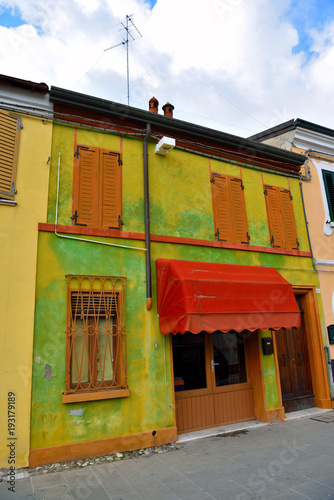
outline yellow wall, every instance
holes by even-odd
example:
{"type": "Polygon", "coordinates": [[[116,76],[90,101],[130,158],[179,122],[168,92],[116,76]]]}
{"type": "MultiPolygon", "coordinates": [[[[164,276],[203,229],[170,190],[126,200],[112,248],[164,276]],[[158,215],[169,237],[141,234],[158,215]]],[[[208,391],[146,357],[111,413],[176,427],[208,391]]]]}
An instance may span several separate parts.
{"type": "Polygon", "coordinates": [[[30,430],[30,416],[33,338],[38,228],[38,223],[46,221],[49,174],[48,159],[51,149],[52,122],[43,123],[41,119],[22,115],[22,124],[16,182],[17,193],[15,197],[17,206],[0,205],[0,242],[1,254],[0,265],[1,289],[0,312],[0,380],[0,427],[1,431],[0,452],[0,467],[9,467],[8,460],[9,453],[8,442],[8,392],[15,393],[15,449],[16,454],[15,467],[23,467],[28,465],[30,430]]]}

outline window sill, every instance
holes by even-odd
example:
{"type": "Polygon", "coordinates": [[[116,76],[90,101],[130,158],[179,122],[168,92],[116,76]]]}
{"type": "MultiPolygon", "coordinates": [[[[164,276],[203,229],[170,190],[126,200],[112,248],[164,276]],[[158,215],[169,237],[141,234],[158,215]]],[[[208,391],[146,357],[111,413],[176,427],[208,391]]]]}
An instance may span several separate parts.
{"type": "Polygon", "coordinates": [[[130,392],[128,388],[124,389],[117,389],[102,391],[90,392],[64,393],[62,395],[62,403],[72,403],[77,402],[92,401],[109,399],[126,397],[130,397],[130,392]]]}
{"type": "Polygon", "coordinates": [[[15,206],[17,205],[17,201],[14,200],[0,199],[0,205],[15,206]]]}

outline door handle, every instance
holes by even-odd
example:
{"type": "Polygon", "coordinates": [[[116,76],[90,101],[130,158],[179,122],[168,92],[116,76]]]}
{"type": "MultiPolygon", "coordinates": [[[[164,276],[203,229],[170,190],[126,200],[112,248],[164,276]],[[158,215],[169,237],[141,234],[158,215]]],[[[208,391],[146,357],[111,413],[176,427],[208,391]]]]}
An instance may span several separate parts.
{"type": "Polygon", "coordinates": [[[298,365],[302,365],[303,364],[302,355],[301,353],[297,353],[297,357],[299,357],[298,365]]]}
{"type": "Polygon", "coordinates": [[[218,363],[214,363],[214,360],[211,360],[211,369],[213,374],[214,372],[214,366],[216,366],[220,364],[218,363]]]}
{"type": "Polygon", "coordinates": [[[283,361],[283,366],[287,366],[286,355],[285,353],[282,353],[282,357],[284,358],[283,361]]]}

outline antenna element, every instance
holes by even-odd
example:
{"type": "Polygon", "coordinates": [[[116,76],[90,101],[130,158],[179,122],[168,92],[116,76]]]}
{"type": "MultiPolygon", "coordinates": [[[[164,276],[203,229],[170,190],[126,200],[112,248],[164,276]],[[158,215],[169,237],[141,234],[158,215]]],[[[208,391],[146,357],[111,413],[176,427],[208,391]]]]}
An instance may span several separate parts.
{"type": "Polygon", "coordinates": [[[123,38],[122,42],[114,45],[104,50],[107,51],[117,47],[121,45],[126,45],[127,55],[127,94],[128,106],[129,104],[129,58],[128,47],[129,41],[133,41],[137,38],[142,37],[142,36],[138,29],[133,22],[132,19],[133,14],[131,15],[126,15],[125,21],[121,22],[122,27],[119,31],[125,31],[126,35],[125,39],[123,38]],[[136,32],[140,36],[135,37],[131,34],[136,32]]]}

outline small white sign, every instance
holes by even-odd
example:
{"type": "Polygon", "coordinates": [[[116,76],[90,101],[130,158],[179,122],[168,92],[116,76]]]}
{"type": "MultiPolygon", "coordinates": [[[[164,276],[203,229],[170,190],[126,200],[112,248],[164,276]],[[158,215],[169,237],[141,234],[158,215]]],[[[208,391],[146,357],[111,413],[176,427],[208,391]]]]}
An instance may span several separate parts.
{"type": "Polygon", "coordinates": [[[322,293],[321,292],[319,288],[316,288],[316,293],[318,294],[322,293]]]}

